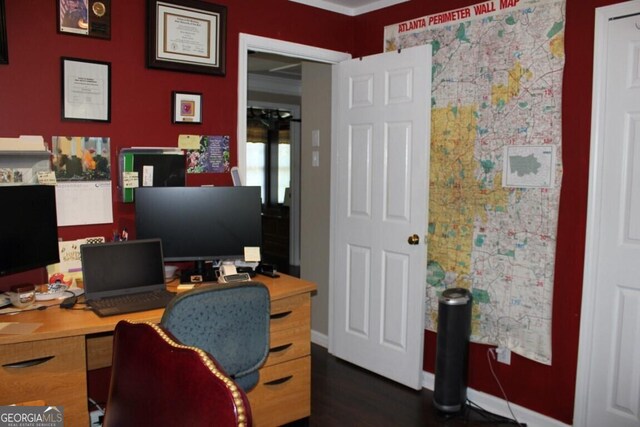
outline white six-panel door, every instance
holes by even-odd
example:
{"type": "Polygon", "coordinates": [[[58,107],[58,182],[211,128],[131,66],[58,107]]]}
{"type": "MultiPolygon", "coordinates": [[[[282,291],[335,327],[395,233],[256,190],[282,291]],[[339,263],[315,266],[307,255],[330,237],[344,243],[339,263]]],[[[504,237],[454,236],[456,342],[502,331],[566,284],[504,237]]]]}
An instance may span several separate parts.
{"type": "Polygon", "coordinates": [[[635,1],[597,10],[595,80],[588,222],[578,376],[576,391],[576,404],[575,425],[596,427],[607,426],[640,427],[640,1],[635,1]]]}
{"type": "Polygon", "coordinates": [[[332,146],[333,164],[332,270],[330,328],[330,351],[338,357],[416,389],[420,388],[422,367],[426,265],[425,241],[427,218],[430,114],[431,48],[427,45],[343,62],[334,66],[334,124],[336,137],[332,146]],[[409,237],[417,235],[418,242],[409,243],[409,237]]]}

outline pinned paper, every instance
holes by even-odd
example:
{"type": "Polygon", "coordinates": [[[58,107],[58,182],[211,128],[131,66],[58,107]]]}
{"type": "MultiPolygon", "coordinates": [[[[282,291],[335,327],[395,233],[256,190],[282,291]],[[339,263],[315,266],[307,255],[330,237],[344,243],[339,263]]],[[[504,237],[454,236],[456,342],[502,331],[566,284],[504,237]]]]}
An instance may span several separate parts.
{"type": "Polygon", "coordinates": [[[129,172],[123,172],[122,175],[123,188],[135,188],[139,187],[139,179],[138,172],[136,171],[131,171],[129,172]]]}
{"type": "Polygon", "coordinates": [[[245,247],[244,250],[244,261],[247,262],[258,262],[261,260],[260,247],[245,247]]]}
{"type": "Polygon", "coordinates": [[[54,187],[57,183],[56,177],[54,171],[39,171],[37,174],[38,183],[42,185],[54,185],[54,187]]]}
{"type": "Polygon", "coordinates": [[[191,150],[196,150],[200,148],[200,135],[179,135],[178,140],[178,147],[182,149],[191,150]]]}
{"type": "Polygon", "coordinates": [[[144,165],[143,168],[143,173],[142,186],[145,187],[152,187],[153,185],[154,166],[152,165],[144,165]]]}

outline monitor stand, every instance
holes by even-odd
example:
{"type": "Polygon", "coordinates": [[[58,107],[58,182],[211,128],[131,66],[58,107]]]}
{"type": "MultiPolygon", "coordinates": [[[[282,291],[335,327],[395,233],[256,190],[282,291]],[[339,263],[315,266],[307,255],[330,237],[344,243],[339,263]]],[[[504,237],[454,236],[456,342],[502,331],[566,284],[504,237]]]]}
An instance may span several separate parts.
{"type": "Polygon", "coordinates": [[[207,265],[205,261],[196,261],[193,269],[185,269],[181,271],[180,278],[180,283],[192,283],[217,282],[217,274],[218,268],[211,265],[207,265]]]}

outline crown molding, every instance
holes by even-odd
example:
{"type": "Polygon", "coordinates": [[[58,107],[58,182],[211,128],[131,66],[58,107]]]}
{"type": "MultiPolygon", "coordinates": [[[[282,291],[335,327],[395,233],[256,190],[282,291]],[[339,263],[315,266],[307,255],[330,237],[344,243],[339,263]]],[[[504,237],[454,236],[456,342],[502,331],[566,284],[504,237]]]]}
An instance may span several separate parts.
{"type": "Polygon", "coordinates": [[[355,7],[350,7],[327,0],[289,0],[294,2],[338,13],[349,16],[355,16],[359,15],[394,5],[408,1],[409,0],[379,0],[367,2],[361,6],[355,7]]]}

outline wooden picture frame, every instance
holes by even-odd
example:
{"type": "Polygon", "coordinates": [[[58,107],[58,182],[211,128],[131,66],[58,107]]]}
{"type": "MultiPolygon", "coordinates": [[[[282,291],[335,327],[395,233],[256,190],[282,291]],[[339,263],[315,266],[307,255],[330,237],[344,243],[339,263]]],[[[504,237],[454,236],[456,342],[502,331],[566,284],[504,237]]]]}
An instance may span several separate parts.
{"type": "Polygon", "coordinates": [[[202,124],[202,93],[172,91],[172,123],[177,124],[202,124]]]}
{"type": "Polygon", "coordinates": [[[6,25],[5,0],[0,0],[0,64],[8,64],[8,45],[6,25]]]}
{"type": "Polygon", "coordinates": [[[148,17],[147,28],[147,67],[152,68],[224,76],[226,72],[226,19],[227,11],[226,7],[198,0],[147,0],[147,12],[148,17]]]}
{"type": "Polygon", "coordinates": [[[111,122],[111,62],[94,61],[75,58],[61,57],[61,120],[111,122]]]}

